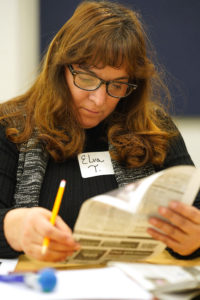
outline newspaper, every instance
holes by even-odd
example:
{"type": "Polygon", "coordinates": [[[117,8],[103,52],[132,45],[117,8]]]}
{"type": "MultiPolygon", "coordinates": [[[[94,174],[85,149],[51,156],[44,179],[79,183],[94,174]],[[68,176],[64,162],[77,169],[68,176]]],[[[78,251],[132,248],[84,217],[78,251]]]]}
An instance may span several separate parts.
{"type": "Polygon", "coordinates": [[[193,299],[194,296],[199,297],[194,299],[200,299],[200,266],[188,266],[184,267],[173,265],[160,265],[140,263],[141,264],[135,263],[111,262],[110,261],[109,266],[113,266],[118,268],[122,271],[131,279],[138,284],[147,291],[148,291],[155,295],[159,299],[164,300],[189,299],[193,299]]]}
{"type": "Polygon", "coordinates": [[[140,260],[144,260],[160,253],[166,248],[165,244],[152,238],[147,232],[147,228],[150,227],[148,220],[150,216],[158,216],[157,212],[159,205],[167,206],[170,200],[178,200],[191,205],[193,202],[200,186],[200,169],[193,166],[176,166],[154,174],[150,176],[104,194],[99,195],[87,200],[82,204],[74,229],[73,237],[81,244],[81,249],[67,259],[67,262],[75,264],[105,264],[110,261],[123,261],[128,262],[140,260]]]}

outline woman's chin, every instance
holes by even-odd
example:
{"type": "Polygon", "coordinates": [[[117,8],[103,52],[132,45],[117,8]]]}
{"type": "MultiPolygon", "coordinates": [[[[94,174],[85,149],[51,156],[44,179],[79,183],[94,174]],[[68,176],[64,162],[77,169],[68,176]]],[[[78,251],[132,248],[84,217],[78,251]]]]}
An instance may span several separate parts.
{"type": "Polygon", "coordinates": [[[82,120],[81,124],[82,128],[87,129],[95,127],[102,121],[98,120],[100,121],[95,120],[97,121],[87,121],[83,122],[82,120]]]}

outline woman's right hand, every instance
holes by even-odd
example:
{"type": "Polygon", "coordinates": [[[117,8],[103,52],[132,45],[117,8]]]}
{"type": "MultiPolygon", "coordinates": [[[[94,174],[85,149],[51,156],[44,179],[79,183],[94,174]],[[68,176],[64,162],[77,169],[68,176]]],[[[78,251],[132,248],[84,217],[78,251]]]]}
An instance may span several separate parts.
{"type": "Polygon", "coordinates": [[[68,226],[58,215],[54,226],[50,223],[51,211],[41,207],[34,207],[32,208],[17,208],[12,210],[7,213],[4,219],[4,231],[7,241],[12,248],[17,251],[23,251],[27,255],[33,258],[38,260],[49,261],[55,262],[65,260],[69,256],[73,254],[73,252],[79,249],[80,245],[76,243],[72,236],[72,231],[68,226]],[[50,241],[49,245],[45,254],[42,254],[42,246],[44,237],[48,237],[50,241]]]}

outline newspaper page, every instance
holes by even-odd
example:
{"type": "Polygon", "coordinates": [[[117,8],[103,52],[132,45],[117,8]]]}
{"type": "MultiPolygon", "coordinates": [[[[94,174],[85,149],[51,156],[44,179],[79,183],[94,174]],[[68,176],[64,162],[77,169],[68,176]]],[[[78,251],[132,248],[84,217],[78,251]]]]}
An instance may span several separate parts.
{"type": "Polygon", "coordinates": [[[141,264],[135,263],[110,262],[108,266],[113,266],[118,268],[126,274],[130,278],[137,283],[146,290],[151,292],[160,299],[192,299],[192,296],[200,295],[200,266],[190,266],[184,267],[173,265],[160,265],[140,263],[141,264]]]}
{"type": "Polygon", "coordinates": [[[158,205],[167,206],[169,201],[173,200],[177,200],[192,204],[200,186],[200,170],[192,166],[179,166],[170,168],[152,175],[146,178],[109,192],[105,194],[99,195],[85,201],[80,210],[75,226],[73,234],[75,238],[81,245],[81,249],[68,258],[66,262],[77,264],[104,264],[110,261],[123,261],[128,262],[140,260],[144,260],[160,253],[165,249],[165,245],[161,242],[154,240],[146,231],[149,226],[148,219],[151,216],[157,216],[158,205]]]}

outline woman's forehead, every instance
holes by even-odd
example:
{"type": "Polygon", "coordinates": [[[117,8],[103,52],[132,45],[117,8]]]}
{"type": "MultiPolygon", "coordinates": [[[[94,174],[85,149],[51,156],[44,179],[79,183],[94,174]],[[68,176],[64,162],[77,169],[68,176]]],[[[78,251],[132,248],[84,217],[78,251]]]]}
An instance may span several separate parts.
{"type": "Polygon", "coordinates": [[[126,69],[123,65],[119,67],[115,67],[107,65],[105,66],[101,65],[95,66],[91,65],[73,64],[74,68],[77,68],[84,71],[89,72],[92,74],[96,75],[94,76],[99,76],[103,78],[105,76],[109,78],[111,77],[116,78],[127,79],[129,78],[129,74],[127,73],[126,69]]]}
{"type": "Polygon", "coordinates": [[[111,64],[107,63],[104,61],[98,61],[97,63],[93,63],[95,62],[91,60],[88,61],[83,63],[78,63],[76,64],[78,67],[87,71],[88,70],[94,69],[98,70],[102,70],[106,68],[109,68],[117,71],[118,70],[122,71],[123,70],[128,76],[132,76],[133,75],[132,68],[130,68],[130,62],[129,64],[125,61],[119,64],[120,63],[115,64],[111,64]]]}

